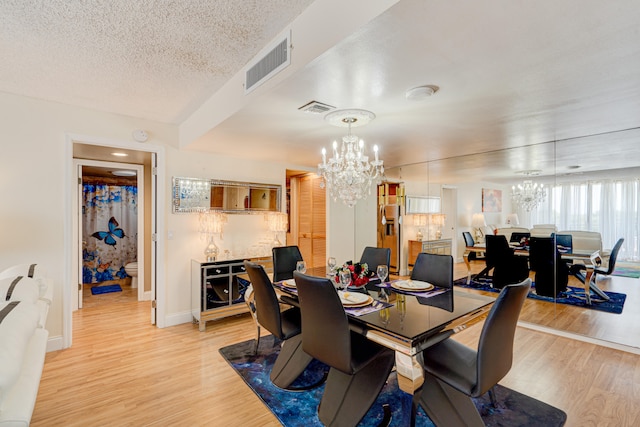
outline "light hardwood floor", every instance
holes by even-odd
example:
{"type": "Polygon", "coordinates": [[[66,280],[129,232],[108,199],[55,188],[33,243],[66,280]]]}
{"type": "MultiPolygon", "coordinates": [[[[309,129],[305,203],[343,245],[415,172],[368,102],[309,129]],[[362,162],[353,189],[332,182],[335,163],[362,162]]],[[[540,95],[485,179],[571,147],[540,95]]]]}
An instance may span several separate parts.
{"type": "MultiPolygon", "coordinates": [[[[186,324],[160,329],[149,324],[149,302],[137,303],[130,287],[124,287],[124,292],[85,297],[84,309],[74,313],[74,335],[72,348],[48,353],[32,421],[32,426],[168,426],[277,426],[279,422],[218,353],[220,347],[253,338],[254,326],[248,314],[208,323],[206,332],[200,333],[196,325],[186,324]]],[[[568,415],[567,426],[640,426],[640,356],[523,328],[517,328],[513,368],[501,384],[563,409],[568,415]]],[[[455,337],[466,345],[475,345],[481,328],[478,323],[455,337]]],[[[543,307],[538,310],[540,315],[550,308],[543,307]]]]}

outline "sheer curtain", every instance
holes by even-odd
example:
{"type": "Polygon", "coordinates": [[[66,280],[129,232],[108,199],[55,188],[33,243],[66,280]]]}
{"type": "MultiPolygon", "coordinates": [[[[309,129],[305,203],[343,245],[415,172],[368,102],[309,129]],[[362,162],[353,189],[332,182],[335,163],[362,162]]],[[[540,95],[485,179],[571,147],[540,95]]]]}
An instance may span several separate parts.
{"type": "Polygon", "coordinates": [[[123,266],[130,262],[136,261],[137,253],[137,187],[101,184],[83,184],[83,283],[95,283],[128,277],[123,266]]]}
{"type": "Polygon", "coordinates": [[[555,223],[558,230],[578,230],[597,231],[601,233],[603,242],[603,248],[611,249],[619,238],[624,238],[625,242],[619,254],[619,260],[640,261],[640,180],[636,179],[627,180],[606,180],[583,183],[568,183],[556,184],[548,189],[548,196],[546,200],[530,213],[531,224],[555,223]]]}

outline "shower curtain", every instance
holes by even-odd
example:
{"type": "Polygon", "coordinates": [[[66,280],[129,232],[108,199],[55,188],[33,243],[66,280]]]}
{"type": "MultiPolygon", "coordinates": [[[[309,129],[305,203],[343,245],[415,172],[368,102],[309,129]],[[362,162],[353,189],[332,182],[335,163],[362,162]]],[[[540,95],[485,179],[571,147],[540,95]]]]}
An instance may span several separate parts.
{"type": "Polygon", "coordinates": [[[137,187],[102,184],[83,184],[83,283],[96,283],[128,277],[123,267],[128,263],[136,261],[137,253],[137,210],[138,206],[137,197],[137,187]]]}

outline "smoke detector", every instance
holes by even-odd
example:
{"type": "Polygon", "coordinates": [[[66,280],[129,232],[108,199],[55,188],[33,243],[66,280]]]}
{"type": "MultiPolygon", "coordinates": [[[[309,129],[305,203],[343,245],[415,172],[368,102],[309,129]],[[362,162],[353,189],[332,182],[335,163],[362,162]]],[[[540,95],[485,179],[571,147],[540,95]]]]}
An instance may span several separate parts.
{"type": "Polygon", "coordinates": [[[405,92],[406,99],[411,100],[422,100],[427,98],[431,96],[436,93],[439,89],[439,87],[434,85],[423,85],[425,86],[420,86],[409,89],[405,92]]]}

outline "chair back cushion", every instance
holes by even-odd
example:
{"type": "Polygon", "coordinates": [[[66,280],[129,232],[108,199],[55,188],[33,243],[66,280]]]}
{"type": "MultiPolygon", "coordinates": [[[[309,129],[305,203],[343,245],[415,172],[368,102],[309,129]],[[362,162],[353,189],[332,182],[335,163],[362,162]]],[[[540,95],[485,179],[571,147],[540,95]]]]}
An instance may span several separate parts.
{"type": "Polygon", "coordinates": [[[521,283],[505,286],[500,293],[488,315],[483,326],[478,346],[477,363],[477,378],[476,387],[472,395],[475,397],[483,394],[500,381],[508,372],[512,366],[513,352],[513,345],[516,326],[521,309],[531,286],[531,281],[528,277],[521,283]]]}
{"type": "Polygon", "coordinates": [[[361,256],[360,263],[367,263],[369,271],[375,274],[378,265],[386,265],[388,270],[390,263],[390,248],[365,247],[361,256]]]}
{"type": "Polygon", "coordinates": [[[273,281],[276,282],[293,278],[293,272],[296,268],[297,262],[304,260],[298,246],[285,246],[283,247],[275,247],[272,249],[273,261],[273,281]]]}
{"type": "Polygon", "coordinates": [[[428,282],[438,287],[449,288],[453,288],[453,257],[450,255],[445,255],[425,253],[419,253],[411,275],[411,280],[418,280],[428,282]]]}
{"type": "Polygon", "coordinates": [[[294,271],[299,300],[302,322],[302,345],[305,352],[320,361],[345,373],[352,373],[351,354],[351,335],[347,316],[335,288],[329,279],[309,276],[294,271]]]}
{"type": "Polygon", "coordinates": [[[603,272],[598,269],[596,269],[597,272],[602,274],[609,275],[613,272],[615,268],[615,264],[621,247],[624,241],[624,238],[620,238],[616,243],[610,254],[608,262],[608,266],[607,270],[603,272]]]}
{"type": "Polygon", "coordinates": [[[262,266],[248,261],[244,261],[244,265],[249,277],[249,279],[253,287],[258,323],[268,330],[275,336],[281,339],[284,339],[278,299],[272,284],[262,266]]]}
{"type": "Polygon", "coordinates": [[[462,232],[463,237],[465,241],[465,245],[468,247],[473,247],[475,244],[475,242],[470,232],[462,232]]]}

